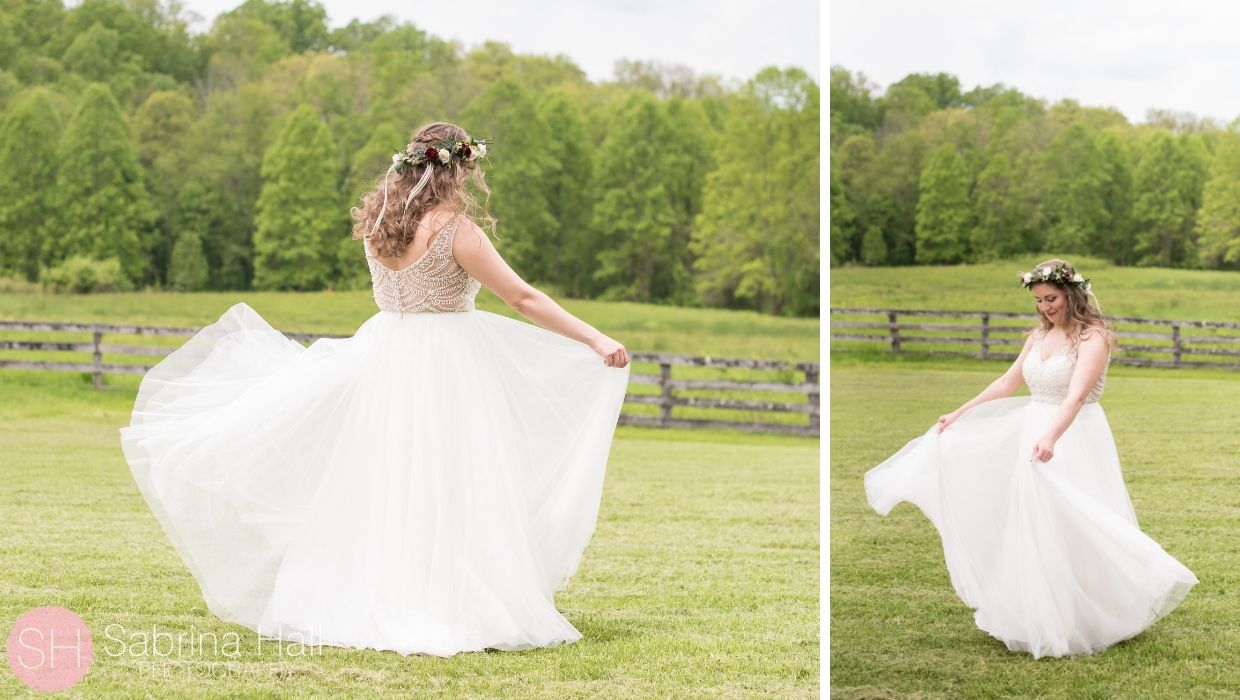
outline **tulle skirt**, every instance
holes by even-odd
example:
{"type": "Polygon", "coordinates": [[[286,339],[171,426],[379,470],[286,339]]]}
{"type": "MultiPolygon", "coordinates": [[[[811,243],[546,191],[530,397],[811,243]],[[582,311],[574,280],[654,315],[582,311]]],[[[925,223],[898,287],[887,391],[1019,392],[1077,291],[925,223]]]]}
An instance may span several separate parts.
{"type": "Polygon", "coordinates": [[[195,578],[212,613],[273,639],[444,656],[487,648],[519,650],[576,641],[582,634],[554,607],[553,596],[573,576],[596,525],[607,459],[631,369],[610,367],[587,346],[535,326],[484,311],[425,313],[377,312],[350,338],[317,340],[307,348],[280,334],[245,303],[238,303],[143,376],[130,425],[121,429],[122,448],[143,496],[195,578]]]}
{"type": "Polygon", "coordinates": [[[974,406],[940,434],[937,424],[864,475],[867,502],[884,517],[899,501],[915,504],[938,529],[952,585],[963,602],[975,610],[975,624],[1014,651],[1057,657],[1096,652],[1136,635],[1175,608],[1198,581],[1195,575],[1140,530],[1122,475],[1113,436],[1101,404],[1085,403],[1076,418],[1056,443],[1053,457],[1045,462],[1030,462],[1034,444],[1046,432],[1060,405],[1009,396],[974,406]]]}

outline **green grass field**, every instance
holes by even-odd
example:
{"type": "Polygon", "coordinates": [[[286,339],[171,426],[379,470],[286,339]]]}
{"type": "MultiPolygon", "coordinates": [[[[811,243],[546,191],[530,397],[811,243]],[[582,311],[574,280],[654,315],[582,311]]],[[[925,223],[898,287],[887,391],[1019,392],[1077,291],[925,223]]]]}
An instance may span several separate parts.
{"type": "MultiPolygon", "coordinates": [[[[866,267],[833,268],[830,272],[830,306],[850,308],[890,308],[1033,312],[1032,294],[1021,286],[1016,275],[1053,256],[1048,254],[976,264],[946,266],[866,267]]],[[[1240,275],[1235,272],[1119,267],[1100,259],[1081,256],[1067,257],[1091,283],[1092,289],[1107,315],[1196,320],[1239,321],[1236,305],[1240,297],[1240,275]]]]}
{"type": "MultiPolygon", "coordinates": [[[[351,334],[377,310],[370,291],[295,293],[278,292],[128,293],[85,295],[25,294],[0,294],[0,319],[72,321],[196,327],[215,321],[230,305],[245,301],[280,331],[351,334]]],[[[782,318],[751,312],[556,298],[563,307],[627,346],[631,351],[743,357],[796,361],[817,361],[819,357],[819,320],[782,318]]],[[[518,319],[519,315],[484,287],[477,297],[477,308],[518,319]]]]}
{"type": "MultiPolygon", "coordinates": [[[[172,549],[134,484],[120,449],[117,428],[127,423],[139,377],[112,375],[102,391],[81,374],[0,370],[0,481],[0,572],[0,620],[6,633],[20,614],[39,605],[61,605],[78,613],[94,631],[97,654],[87,678],[63,694],[70,697],[601,697],[816,697],[819,693],[819,445],[816,439],[715,431],[659,430],[620,425],[613,448],[597,530],[576,575],[556,604],[585,637],[574,644],[525,652],[460,654],[448,659],[323,647],[322,653],[297,659],[268,645],[260,653],[254,634],[211,616],[192,577],[172,549]],[[111,657],[103,653],[103,629],[114,622],[125,629],[241,635],[240,656],[111,657]]],[[[213,321],[233,302],[245,300],[281,330],[351,333],[374,309],[370,299],[341,293],[317,295],[114,295],[107,297],[0,296],[0,317],[125,322],[196,326],[213,321]]],[[[724,355],[813,359],[817,356],[818,323],[635,305],[568,302],[563,304],[636,351],[705,352],[724,355]]],[[[0,673],[0,694],[34,697],[8,670],[0,673]]]]}
{"type": "MultiPolygon", "coordinates": [[[[930,359],[913,353],[902,356],[875,350],[858,352],[832,351],[830,405],[830,679],[832,696],[842,698],[1045,698],[1232,698],[1240,696],[1240,600],[1233,594],[1240,579],[1240,480],[1236,471],[1240,442],[1240,372],[1212,369],[1172,370],[1111,366],[1102,403],[1114,433],[1126,480],[1142,529],[1193,571],[1201,581],[1179,608],[1137,637],[1094,656],[1040,660],[1010,651],[973,624],[972,611],[957,598],[949,581],[938,534],[922,513],[909,503],[898,506],[884,519],[866,504],[862,475],[933,425],[938,416],[967,401],[1007,368],[1008,363],[961,358],[930,359]]],[[[1031,311],[1029,293],[1015,282],[1015,273],[1041,259],[957,267],[832,270],[831,306],[1031,311]]],[[[1234,319],[1240,295],[1240,274],[1117,269],[1086,259],[1079,262],[1108,314],[1222,320],[1234,319]]]]}

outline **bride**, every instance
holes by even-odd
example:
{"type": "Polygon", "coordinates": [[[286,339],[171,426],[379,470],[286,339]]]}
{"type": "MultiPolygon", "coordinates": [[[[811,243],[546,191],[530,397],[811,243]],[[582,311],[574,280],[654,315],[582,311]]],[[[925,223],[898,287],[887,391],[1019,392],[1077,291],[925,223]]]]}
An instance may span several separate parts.
{"type": "Polygon", "coordinates": [[[1021,276],[1022,285],[1031,290],[1040,321],[1009,370],[990,386],[864,475],[868,504],[885,517],[898,502],[913,502],[939,531],[952,586],[963,602],[973,609],[976,625],[1014,651],[1057,657],[1097,652],[1134,636],[1174,609],[1199,580],[1140,530],[1123,478],[1110,426],[1099,402],[1116,335],[1090,300],[1090,284],[1071,264],[1056,258],[1021,276]],[[1031,390],[1030,397],[1011,397],[1024,380],[1031,390]]]}
{"type": "Polygon", "coordinates": [[[480,207],[465,190],[469,181],[488,193],[478,162],[488,147],[453,124],[438,122],[423,127],[353,214],[379,309],[349,338],[317,340],[307,348],[283,336],[246,304],[239,302],[148,371],[141,382],[130,425],[120,429],[123,450],[142,495],[198,583],[211,612],[272,639],[443,656],[465,651],[526,649],[576,641],[583,636],[555,607],[552,596],[572,578],[595,528],[608,456],[630,373],[628,350],[526,283],[504,262],[480,227],[466,213],[480,207]],[[482,284],[539,327],[474,308],[482,284]]]}

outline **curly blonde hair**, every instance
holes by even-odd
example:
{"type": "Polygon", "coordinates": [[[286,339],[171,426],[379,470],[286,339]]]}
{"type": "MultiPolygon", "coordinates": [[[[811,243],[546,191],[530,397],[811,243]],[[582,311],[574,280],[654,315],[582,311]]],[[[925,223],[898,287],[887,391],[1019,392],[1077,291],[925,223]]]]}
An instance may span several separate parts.
{"type": "MultiPolygon", "coordinates": [[[[1082,286],[1075,284],[1064,284],[1052,281],[1041,281],[1034,284],[1047,284],[1057,287],[1065,296],[1068,302],[1065,308],[1065,334],[1071,345],[1075,346],[1092,331],[1102,332],[1108,346],[1113,351],[1118,348],[1117,333],[1098,308],[1089,303],[1089,296],[1082,286]]],[[[1061,265],[1067,269],[1070,277],[1076,275],[1076,269],[1072,264],[1061,259],[1051,259],[1034,266],[1035,270],[1044,267],[1054,268],[1061,265]]],[[[1055,325],[1040,311],[1034,307],[1040,321],[1035,328],[1029,330],[1026,335],[1038,332],[1045,334],[1055,325]]]]}
{"type": "MultiPolygon", "coordinates": [[[[378,177],[372,187],[361,198],[361,206],[349,209],[353,221],[352,238],[356,240],[367,238],[376,255],[382,257],[399,258],[413,241],[418,222],[430,211],[438,209],[464,214],[474,220],[484,222],[484,227],[494,232],[496,221],[485,208],[491,194],[482,169],[472,162],[454,158],[448,166],[429,163],[407,167],[401,172],[393,170],[378,177]],[[426,168],[433,168],[428,181],[405,208],[405,200],[421,178],[426,168]],[[384,202],[384,177],[387,177],[387,207],[376,231],[370,235],[384,202]],[[481,204],[467,187],[471,184],[486,197],[481,204]]],[[[410,144],[432,145],[445,139],[469,142],[470,137],[460,126],[446,122],[433,122],[418,129],[410,144]]]]}

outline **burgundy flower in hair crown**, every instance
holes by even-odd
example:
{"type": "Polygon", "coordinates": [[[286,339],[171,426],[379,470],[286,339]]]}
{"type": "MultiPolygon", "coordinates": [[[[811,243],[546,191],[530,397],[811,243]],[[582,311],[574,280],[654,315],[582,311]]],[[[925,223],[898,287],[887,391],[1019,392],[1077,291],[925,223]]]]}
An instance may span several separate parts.
{"type": "Polygon", "coordinates": [[[474,166],[477,160],[486,156],[489,139],[471,139],[467,141],[460,141],[450,138],[441,140],[430,146],[412,143],[403,151],[393,155],[392,162],[398,173],[407,167],[429,163],[450,166],[455,159],[468,167],[474,166]]]}
{"type": "Polygon", "coordinates": [[[1079,273],[1070,273],[1064,265],[1043,266],[1031,272],[1019,273],[1023,288],[1029,288],[1034,284],[1041,282],[1048,282],[1063,285],[1076,285],[1088,293],[1091,289],[1090,280],[1084,277],[1079,273]]]}

